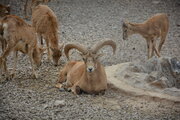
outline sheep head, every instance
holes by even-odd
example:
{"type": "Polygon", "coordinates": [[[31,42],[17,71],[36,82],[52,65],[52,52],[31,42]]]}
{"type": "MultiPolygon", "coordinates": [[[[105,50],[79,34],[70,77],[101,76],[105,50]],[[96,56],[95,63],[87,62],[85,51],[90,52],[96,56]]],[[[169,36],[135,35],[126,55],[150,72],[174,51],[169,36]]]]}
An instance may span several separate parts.
{"type": "MultiPolygon", "coordinates": [[[[39,47],[38,45],[37,47],[33,49],[33,51],[32,55],[34,64],[36,64],[36,67],[39,67],[41,65],[41,61],[43,54],[46,49],[47,48],[42,48],[42,46],[39,47]]],[[[28,46],[27,45],[27,47],[28,47],[28,46]]]]}
{"type": "Polygon", "coordinates": [[[60,46],[61,47],[55,48],[50,47],[50,48],[52,52],[52,59],[55,66],[57,66],[59,62],[59,60],[62,55],[62,51],[64,44],[63,42],[60,46]]]}
{"type": "Polygon", "coordinates": [[[79,44],[67,44],[64,49],[65,54],[68,59],[69,59],[69,51],[72,49],[76,49],[80,52],[84,62],[85,63],[87,72],[91,73],[95,70],[96,70],[98,62],[98,58],[102,56],[102,54],[98,54],[98,51],[103,47],[107,45],[111,46],[113,49],[113,53],[115,53],[116,48],[116,44],[115,42],[111,40],[106,40],[108,41],[102,41],[98,43],[91,48],[86,48],[83,46],[79,44]]]}

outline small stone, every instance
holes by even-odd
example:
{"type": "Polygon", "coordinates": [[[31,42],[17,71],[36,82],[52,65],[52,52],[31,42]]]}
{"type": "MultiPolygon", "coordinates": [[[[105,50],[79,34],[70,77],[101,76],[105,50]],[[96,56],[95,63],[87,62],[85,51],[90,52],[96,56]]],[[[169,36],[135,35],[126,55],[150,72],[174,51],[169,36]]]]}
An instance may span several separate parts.
{"type": "Polygon", "coordinates": [[[154,4],[159,4],[161,2],[159,0],[155,0],[151,2],[154,4]]]}
{"type": "Polygon", "coordinates": [[[44,104],[43,107],[45,110],[48,106],[48,104],[44,104]]]}
{"type": "Polygon", "coordinates": [[[62,107],[65,106],[65,100],[57,100],[54,102],[54,106],[58,106],[62,107]]]}

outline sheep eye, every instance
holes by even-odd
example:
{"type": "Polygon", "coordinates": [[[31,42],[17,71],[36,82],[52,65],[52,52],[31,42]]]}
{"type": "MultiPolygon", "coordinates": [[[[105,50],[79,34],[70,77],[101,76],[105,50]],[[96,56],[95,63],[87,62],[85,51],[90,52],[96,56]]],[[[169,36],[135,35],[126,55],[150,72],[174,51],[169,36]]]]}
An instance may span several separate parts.
{"type": "Polygon", "coordinates": [[[84,59],[83,57],[83,61],[86,61],[85,57],[84,59]]]}

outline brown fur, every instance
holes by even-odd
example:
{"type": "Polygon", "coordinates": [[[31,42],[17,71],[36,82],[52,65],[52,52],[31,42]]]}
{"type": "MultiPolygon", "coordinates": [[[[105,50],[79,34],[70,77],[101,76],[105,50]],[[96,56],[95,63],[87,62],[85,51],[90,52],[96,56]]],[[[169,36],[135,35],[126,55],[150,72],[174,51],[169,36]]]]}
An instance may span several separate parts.
{"type": "MultiPolygon", "coordinates": [[[[37,77],[35,72],[34,70],[33,63],[37,65],[40,65],[41,61],[41,56],[43,51],[44,51],[43,49],[38,47],[37,42],[37,37],[34,28],[32,27],[23,20],[17,16],[13,15],[6,15],[2,20],[1,28],[3,28],[3,37],[6,41],[7,43],[7,47],[0,58],[1,63],[0,64],[2,64],[2,61],[6,59],[9,54],[9,53],[13,52],[14,53],[14,57],[15,63],[14,61],[14,66],[12,74],[12,77],[14,77],[16,68],[17,58],[18,51],[21,51],[23,53],[28,55],[29,56],[33,71],[33,76],[36,77],[37,77]]],[[[8,73],[8,71],[5,72],[8,73]]],[[[8,76],[7,76],[8,78],[10,77],[8,76]]]]}
{"type": "Polygon", "coordinates": [[[71,91],[75,94],[80,94],[81,92],[82,91],[91,94],[97,94],[103,92],[107,89],[107,79],[104,67],[101,64],[98,59],[103,54],[98,54],[97,51],[105,45],[109,45],[112,46],[114,53],[116,49],[116,44],[112,41],[105,42],[100,44],[92,49],[82,48],[84,47],[80,46],[71,47],[75,45],[71,44],[66,45],[64,49],[66,57],[69,58],[68,53],[70,49],[75,48],[80,51],[82,52],[81,55],[83,59],[83,63],[82,61],[71,61],[66,64],[60,72],[59,75],[58,84],[55,86],[58,87],[67,89],[71,89],[71,91]]]}
{"type": "Polygon", "coordinates": [[[32,9],[41,4],[46,4],[52,0],[26,0],[24,7],[24,17],[25,19],[29,18],[29,14],[32,14],[32,9]]]}
{"type": "Polygon", "coordinates": [[[147,42],[148,54],[148,58],[151,58],[153,56],[154,50],[159,58],[160,56],[160,52],[163,44],[164,44],[168,31],[169,27],[169,23],[168,16],[165,14],[156,14],[156,15],[150,18],[146,21],[142,23],[136,23],[124,22],[123,25],[123,39],[127,39],[128,37],[129,36],[133,34],[139,34],[143,36],[146,40],[147,42]],[[156,44],[157,38],[159,38],[161,39],[159,45],[158,44],[158,49],[156,49],[156,44]]]}
{"type": "MultiPolygon", "coordinates": [[[[46,44],[48,48],[48,60],[52,59],[50,58],[52,57],[54,64],[57,65],[60,57],[61,57],[61,50],[63,46],[61,45],[60,47],[58,44],[58,21],[56,15],[54,13],[48,6],[44,5],[39,5],[33,10],[32,19],[33,26],[36,30],[36,31],[41,39],[43,36],[46,41],[46,44]],[[52,56],[51,54],[50,50],[51,52],[52,50],[52,56]]],[[[42,42],[42,39],[41,40],[42,42]]]]}

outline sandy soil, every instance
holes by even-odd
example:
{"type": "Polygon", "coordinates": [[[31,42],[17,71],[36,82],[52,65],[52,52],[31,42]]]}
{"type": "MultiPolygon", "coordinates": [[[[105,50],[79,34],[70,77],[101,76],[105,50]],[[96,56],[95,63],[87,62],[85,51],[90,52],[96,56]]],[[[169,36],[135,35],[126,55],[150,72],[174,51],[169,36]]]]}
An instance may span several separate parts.
{"type": "MultiPolygon", "coordinates": [[[[67,61],[64,55],[61,59],[61,65],[55,67],[46,60],[47,55],[44,55],[42,66],[38,69],[39,79],[31,79],[31,72],[30,63],[27,56],[20,54],[15,79],[10,81],[5,81],[4,76],[0,76],[0,120],[13,119],[13,120],[40,119],[95,119],[120,120],[145,119],[151,120],[162,119],[166,120],[171,119],[177,120],[180,119],[180,104],[176,103],[172,103],[165,101],[152,100],[129,96],[110,86],[104,95],[84,95],[77,96],[67,92],[62,92],[52,87],[56,83],[58,72],[67,61]]],[[[48,4],[55,12],[58,17],[60,24],[60,42],[68,43],[71,42],[78,42],[88,46],[94,45],[98,41],[106,39],[113,39],[117,44],[118,48],[116,53],[113,57],[111,48],[105,48],[101,50],[106,54],[101,60],[105,66],[130,61],[144,61],[146,58],[146,42],[140,35],[134,35],[127,41],[122,41],[122,31],[121,27],[123,18],[133,22],[142,22],[154,14],[163,12],[169,14],[170,24],[170,30],[166,41],[162,49],[161,54],[164,56],[176,57],[180,60],[180,20],[180,2],[177,0],[142,0],[77,0],[53,0],[48,4]]],[[[21,0],[1,0],[0,3],[11,3],[13,13],[22,16],[23,5],[25,0],[19,1],[21,0]]],[[[13,61],[11,55],[8,59],[8,64],[9,68],[12,68],[13,61]]],[[[78,57],[77,53],[73,53],[72,58],[78,57]]]]}

